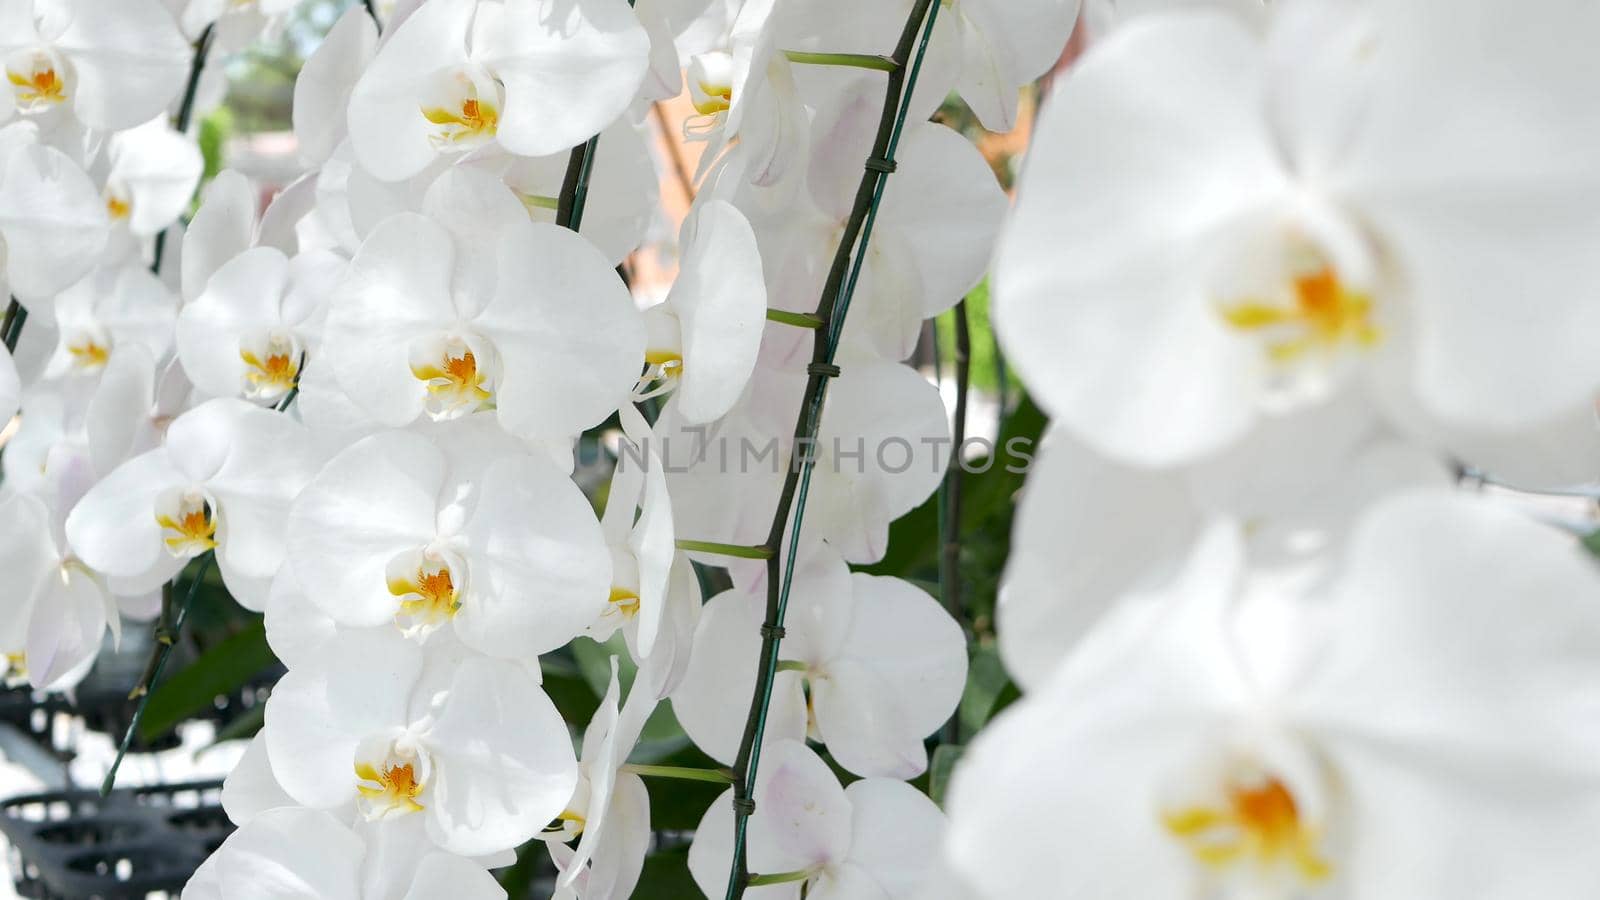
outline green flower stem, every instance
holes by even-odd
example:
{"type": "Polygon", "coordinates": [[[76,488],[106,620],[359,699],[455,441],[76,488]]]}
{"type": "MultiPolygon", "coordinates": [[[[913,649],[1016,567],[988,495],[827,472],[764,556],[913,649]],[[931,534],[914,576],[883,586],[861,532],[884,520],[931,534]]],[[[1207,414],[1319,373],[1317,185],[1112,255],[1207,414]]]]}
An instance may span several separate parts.
{"type": "MultiPolygon", "coordinates": [[[[600,135],[596,134],[585,143],[572,149],[557,205],[556,224],[575,232],[579,231],[585,211],[591,175],[600,135]]],[[[629,0],[630,8],[634,6],[635,0],[629,0]]]]}
{"type": "Polygon", "coordinates": [[[680,539],[676,541],[676,548],[684,551],[707,553],[743,559],[765,560],[773,557],[773,552],[770,547],[762,546],[737,545],[715,542],[680,539]]]}
{"type": "MultiPolygon", "coordinates": [[[[945,474],[938,492],[938,513],[941,548],[939,567],[939,584],[942,603],[955,621],[961,624],[964,620],[960,573],[963,474],[961,455],[965,440],[970,381],[971,338],[966,303],[963,299],[952,311],[955,322],[955,361],[956,401],[953,419],[953,440],[945,474]]],[[[960,716],[953,713],[942,730],[942,741],[948,745],[959,742],[960,716]]]]}
{"type": "Polygon", "coordinates": [[[209,551],[200,557],[184,602],[169,622],[170,606],[165,606],[156,627],[156,640],[151,657],[139,682],[129,695],[129,699],[136,699],[138,703],[112,764],[100,787],[101,796],[109,795],[114,786],[117,774],[142,721],[151,696],[151,691],[166,665],[191,610],[205,577],[215,558],[215,553],[209,551]]]}
{"type": "Polygon", "coordinates": [[[16,297],[12,296],[6,308],[3,321],[0,325],[0,336],[8,352],[14,352],[28,314],[27,310],[16,297]]]}
{"type": "Polygon", "coordinates": [[[725,785],[731,784],[733,780],[732,772],[724,769],[706,769],[685,767],[627,764],[620,769],[639,776],[708,782],[725,785]]]}
{"type": "Polygon", "coordinates": [[[520,195],[523,202],[528,208],[542,209],[559,210],[560,206],[560,198],[537,195],[520,195]]]}
{"type": "Polygon", "coordinates": [[[893,58],[879,55],[844,53],[823,53],[789,50],[784,50],[784,54],[789,61],[797,64],[821,66],[848,67],[890,72],[897,70],[900,64],[893,58]]]}
{"type": "Polygon", "coordinates": [[[764,874],[752,874],[747,881],[747,886],[761,886],[799,882],[803,882],[811,878],[816,872],[808,869],[780,873],[764,874]]]}
{"type": "Polygon", "coordinates": [[[806,329],[820,329],[824,323],[819,317],[809,313],[799,313],[769,308],[766,312],[767,320],[806,329]]]}
{"type": "MultiPolygon", "coordinates": [[[[208,25],[196,41],[186,88],[177,114],[172,122],[173,128],[181,134],[186,134],[192,121],[199,85],[214,38],[215,25],[208,25]]],[[[155,238],[150,272],[159,275],[163,261],[169,229],[162,229],[155,238]]]]}
{"type": "Polygon", "coordinates": [[[796,672],[803,672],[807,671],[809,667],[806,663],[795,660],[780,660],[777,665],[777,672],[791,671],[796,672]]]}
{"type": "MultiPolygon", "coordinates": [[[[888,73],[878,131],[857,189],[856,196],[814,314],[825,326],[815,331],[808,382],[795,425],[795,447],[817,438],[827,386],[840,338],[888,178],[940,7],[934,0],[916,0],[891,58],[897,64],[888,73]]],[[[809,458],[790,468],[781,490],[765,546],[780,548],[787,530],[789,539],[786,562],[775,555],[767,561],[767,598],[756,684],[733,768],[734,818],[733,852],[725,900],[741,900],[749,884],[757,883],[748,868],[747,833],[774,681],[780,664],[779,650],[814,461],[809,458]]]]}

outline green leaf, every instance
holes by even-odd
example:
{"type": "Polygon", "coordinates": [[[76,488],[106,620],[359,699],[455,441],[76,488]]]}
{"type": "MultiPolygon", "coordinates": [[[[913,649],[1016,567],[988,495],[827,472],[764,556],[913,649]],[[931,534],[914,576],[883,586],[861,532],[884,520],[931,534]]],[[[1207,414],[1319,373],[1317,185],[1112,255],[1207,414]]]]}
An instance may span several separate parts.
{"type": "MultiPolygon", "coordinates": [[[[650,797],[652,830],[658,831],[693,831],[711,803],[728,788],[724,785],[688,780],[645,777],[644,781],[650,797]]],[[[719,768],[720,764],[691,745],[669,756],[664,757],[656,764],[708,769],[719,768]]],[[[655,896],[646,892],[639,892],[635,896],[655,896]]]]}
{"type": "Polygon", "coordinates": [[[639,883],[633,896],[653,900],[701,900],[704,896],[693,880],[687,865],[688,846],[682,846],[652,854],[646,859],[639,883]]]}
{"type": "Polygon", "coordinates": [[[965,746],[956,744],[945,744],[937,747],[932,756],[929,768],[929,785],[928,792],[931,799],[942,808],[944,804],[945,794],[951,777],[957,764],[965,751],[965,746]]]}
{"type": "Polygon", "coordinates": [[[1600,557],[1600,530],[1597,530],[1585,536],[1582,540],[1583,545],[1593,554],[1597,557],[1600,557]]]}
{"type": "MultiPolygon", "coordinates": [[[[579,637],[571,642],[573,656],[584,679],[597,698],[603,698],[608,688],[610,680],[610,659],[613,654],[619,656],[619,680],[625,669],[633,667],[624,645],[618,654],[608,644],[602,644],[586,637],[579,637]]],[[[620,644],[620,634],[612,638],[620,644]]]]}
{"type": "Polygon", "coordinates": [[[973,735],[992,718],[996,711],[997,702],[1011,683],[1001,661],[997,650],[993,644],[981,644],[975,647],[969,667],[968,679],[959,707],[959,720],[964,734],[973,735]]]}
{"type": "Polygon", "coordinates": [[[591,719],[599,704],[599,697],[593,691],[575,663],[562,650],[540,657],[544,691],[550,698],[565,721],[575,727],[580,727],[591,719]]]}
{"type": "MultiPolygon", "coordinates": [[[[628,697],[638,670],[629,653],[623,635],[619,631],[602,644],[585,637],[574,640],[571,645],[573,656],[584,680],[598,699],[603,697],[609,685],[611,656],[617,656],[618,676],[622,699],[628,697]]],[[[688,743],[687,738],[668,703],[659,704],[647,720],[640,737],[641,744],[647,745],[648,754],[658,757],[675,752],[688,743]]],[[[587,722],[587,718],[573,723],[579,726],[587,722]]]]}
{"type": "Polygon", "coordinates": [[[277,661],[266,641],[264,622],[258,618],[251,625],[219,642],[152,692],[140,730],[141,740],[150,741],[169,733],[180,723],[214,707],[217,698],[232,693],[277,661]]]}

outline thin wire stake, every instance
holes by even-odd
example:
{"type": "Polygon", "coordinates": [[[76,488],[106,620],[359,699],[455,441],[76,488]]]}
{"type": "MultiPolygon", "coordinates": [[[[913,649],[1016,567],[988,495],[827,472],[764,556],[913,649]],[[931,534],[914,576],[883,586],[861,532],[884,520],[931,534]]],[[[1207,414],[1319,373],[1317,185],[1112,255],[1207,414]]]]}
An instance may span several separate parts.
{"type": "MultiPolygon", "coordinates": [[[[200,82],[214,37],[214,25],[208,25],[196,42],[187,84],[179,110],[172,123],[175,130],[181,134],[186,134],[191,123],[200,82]]],[[[150,272],[159,276],[164,256],[169,229],[162,229],[156,236],[150,272]]]]}
{"type": "Polygon", "coordinates": [[[130,699],[136,698],[138,703],[112,764],[100,787],[101,796],[107,796],[114,787],[117,774],[142,721],[155,685],[166,665],[198,594],[198,590],[214,560],[214,552],[209,551],[201,556],[184,602],[170,622],[165,619],[171,608],[164,609],[161,623],[156,632],[156,645],[142,677],[130,694],[130,699]]]}
{"type": "MultiPolygon", "coordinates": [[[[796,424],[794,448],[812,446],[818,433],[828,378],[838,375],[834,360],[840,335],[872,232],[887,176],[894,170],[894,156],[940,6],[931,0],[917,0],[892,57],[897,66],[888,76],[884,106],[872,155],[866,162],[856,198],[814,315],[828,326],[816,330],[806,392],[796,424]]],[[[754,812],[753,790],[759,767],[761,744],[779,663],[778,652],[815,457],[804,455],[791,462],[765,546],[780,547],[793,510],[786,565],[776,555],[767,563],[767,606],[757,680],[734,768],[734,844],[726,900],[740,900],[751,883],[747,854],[748,817],[754,812]]]]}

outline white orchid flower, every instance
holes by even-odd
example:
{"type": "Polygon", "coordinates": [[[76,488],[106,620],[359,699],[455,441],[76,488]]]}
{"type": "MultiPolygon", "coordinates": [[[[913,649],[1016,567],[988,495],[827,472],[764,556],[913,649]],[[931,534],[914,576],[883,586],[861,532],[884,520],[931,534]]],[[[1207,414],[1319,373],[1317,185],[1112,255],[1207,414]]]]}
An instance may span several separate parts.
{"type": "Polygon", "coordinates": [[[1382,407],[1406,407],[1454,429],[1505,435],[1542,427],[1593,401],[1600,363],[1580,340],[1600,308],[1590,301],[1589,248],[1600,234],[1590,213],[1600,192],[1600,110],[1589,100],[1587,71],[1599,67],[1586,36],[1600,28],[1600,11],[1541,3],[1512,9],[1494,2],[1333,4],[1309,0],[1279,4],[1264,38],[1226,11],[1147,16],[1096,45],[1056,93],[1043,116],[1019,203],[996,267],[996,323],[1010,358],[1060,424],[1106,456],[1145,466],[1180,464],[1218,452],[1249,434],[1264,419],[1357,390],[1382,407]],[[1563,27],[1534,37],[1522,25],[1546,14],[1563,27]]]}
{"type": "Polygon", "coordinates": [[[723,416],[738,401],[755,366],[765,322],[766,294],[756,236],[747,219],[736,207],[723,201],[711,200],[700,203],[683,224],[679,242],[682,252],[679,272],[667,299],[645,311],[647,369],[635,397],[647,397],[672,392],[676,411],[688,424],[701,424],[723,416]]]}
{"type": "MultiPolygon", "coordinates": [[[[82,278],[95,265],[110,239],[111,229],[106,204],[90,178],[77,163],[56,148],[25,141],[0,144],[0,255],[5,260],[0,285],[23,301],[35,305],[45,304],[57,293],[82,278]]],[[[20,135],[27,126],[14,125],[4,131],[15,129],[20,135]]]]}
{"type": "Polygon", "coordinates": [[[639,99],[648,102],[669,100],[681,94],[684,85],[677,43],[671,18],[671,8],[676,0],[635,0],[633,6],[637,17],[649,40],[649,65],[639,93],[639,99]]]}
{"type": "Polygon", "coordinates": [[[430,900],[446,896],[460,900],[505,900],[506,893],[484,867],[468,859],[434,849],[412,829],[387,824],[354,830],[326,811],[290,807],[265,812],[228,837],[187,882],[182,895],[189,900],[228,900],[271,897],[275,900],[430,900]]]}
{"type": "Polygon", "coordinates": [[[529,222],[521,203],[502,184],[486,175],[459,168],[448,171],[430,188],[432,218],[413,213],[395,214],[373,230],[351,264],[350,274],[330,304],[323,356],[349,397],[384,425],[403,426],[425,413],[438,420],[492,407],[507,430],[528,437],[565,438],[601,422],[625,402],[644,362],[644,326],[627,290],[598,251],[580,237],[558,226],[529,222]]]}
{"type": "Polygon", "coordinates": [[[685,138],[707,142],[696,177],[703,176],[728,148],[736,147],[741,159],[740,174],[752,184],[769,188],[792,185],[792,177],[804,171],[810,118],[797,87],[791,65],[778,47],[774,0],[753,0],[743,3],[727,28],[726,37],[688,59],[686,77],[689,95],[699,116],[684,123],[685,138]]]}
{"type": "Polygon", "coordinates": [[[580,777],[572,801],[542,837],[562,874],[557,885],[556,898],[591,900],[626,900],[637,885],[651,841],[649,794],[640,776],[626,769],[626,761],[658,699],[647,683],[649,676],[642,670],[619,711],[617,660],[612,657],[610,686],[584,733],[579,765],[580,777]],[[575,837],[579,840],[575,848],[565,845],[575,837]]]}
{"type": "Polygon", "coordinates": [[[315,357],[327,297],[346,269],[346,261],[330,251],[312,251],[289,258],[274,247],[255,247],[231,259],[211,276],[202,292],[184,307],[177,320],[177,350],[186,371],[200,392],[214,396],[236,396],[267,405],[276,404],[297,385],[301,369],[315,357]]]}
{"type": "Polygon", "coordinates": [[[376,54],[379,36],[378,27],[362,5],[357,3],[346,10],[306,62],[295,81],[292,109],[293,127],[301,160],[315,167],[324,164],[348,135],[347,110],[351,93],[376,54]]]}
{"type": "Polygon", "coordinates": [[[597,641],[604,641],[621,628],[626,631],[629,648],[638,661],[650,656],[667,610],[671,570],[677,554],[671,506],[659,453],[650,449],[649,427],[631,403],[620,410],[627,446],[621,452],[611,480],[601,527],[612,558],[609,601],[599,619],[589,627],[588,634],[597,641]]]}
{"type": "Polygon", "coordinates": [[[1254,28],[1265,29],[1270,21],[1271,0],[1084,0],[1082,14],[1083,27],[1089,40],[1096,40],[1118,28],[1147,15],[1189,10],[1224,9],[1239,16],[1241,20],[1254,28]]]}
{"type": "Polygon", "coordinates": [[[1424,489],[1378,503],[1354,529],[1334,579],[1304,584],[1266,570],[1245,570],[1242,540],[1231,522],[1209,529],[1180,573],[1165,586],[1147,586],[1073,655],[1051,680],[977,739],[959,766],[949,797],[952,825],[946,851],[976,897],[1049,895],[1242,898],[1447,896],[1474,899],[1580,895],[1597,867],[1579,848],[1600,821],[1594,747],[1600,579],[1592,558],[1570,537],[1486,500],[1424,489]]]}
{"type": "MultiPolygon", "coordinates": [[[[811,738],[825,744],[839,765],[860,775],[913,778],[928,766],[923,741],[954,713],[966,680],[965,637],[950,615],[923,591],[900,579],[851,573],[837,553],[825,545],[800,558],[793,578],[785,636],[766,732],[770,740],[811,738]]],[[[727,591],[709,600],[700,621],[686,675],[671,700],[684,730],[707,755],[731,764],[742,735],[748,699],[727,690],[727,685],[754,683],[760,652],[765,586],[764,580],[742,590],[727,591]]]]}
{"type": "Polygon", "coordinates": [[[566,806],[577,782],[577,766],[564,722],[523,664],[460,653],[431,666],[423,649],[393,630],[367,629],[345,633],[314,660],[289,672],[276,687],[266,709],[266,744],[273,773],[288,795],[312,808],[333,809],[355,801],[362,816],[371,821],[421,814],[430,840],[452,853],[487,854],[515,847],[539,833],[566,806]]]}
{"type": "MultiPolygon", "coordinates": [[[[815,445],[800,449],[815,459],[803,537],[805,541],[826,540],[851,562],[880,560],[887,547],[889,523],[919,505],[936,489],[948,459],[949,425],[937,389],[909,367],[863,356],[839,359],[842,375],[832,381],[815,445]]],[[[695,539],[750,546],[765,542],[784,471],[791,459],[792,432],[806,378],[804,372],[770,370],[758,365],[745,396],[730,414],[708,427],[688,425],[669,402],[656,426],[656,439],[666,463],[678,532],[695,539]]]]}
{"type": "Polygon", "coordinates": [[[635,96],[646,70],[650,40],[624,0],[437,0],[425,4],[386,36],[374,60],[351,93],[348,127],[356,153],[364,168],[383,180],[402,180],[419,173],[439,156],[459,154],[495,143],[512,153],[530,156],[550,155],[583,142],[617,119],[635,96]]]}
{"type": "Polygon", "coordinates": [[[175,419],[167,429],[162,446],[129,459],[92,487],[67,517],[66,534],[73,551],[93,569],[148,590],[175,576],[192,558],[215,548],[219,569],[230,592],[245,605],[259,609],[271,578],[283,560],[288,504],[310,478],[320,460],[303,427],[287,417],[236,399],[215,399],[198,406],[175,419]]]}
{"type": "Polygon", "coordinates": [[[98,267],[77,283],[61,292],[47,311],[53,314],[57,335],[56,345],[43,373],[46,378],[70,375],[98,375],[121,348],[139,346],[153,359],[163,358],[171,348],[173,324],[176,318],[178,300],[159,279],[136,261],[119,265],[98,267]]]}
{"type": "Polygon", "coordinates": [[[1222,516],[1249,522],[1248,552],[1254,564],[1280,566],[1300,565],[1336,556],[1354,522],[1371,502],[1394,490],[1425,485],[1448,487],[1455,479],[1447,462],[1386,433],[1357,396],[1338,400],[1339,409],[1321,408],[1273,419],[1224,455],[1184,468],[1153,470],[1107,460],[1056,428],[1036,451],[1011,535],[1011,548],[996,610],[1001,655],[1011,676],[1026,689],[1043,685],[1072,647],[1126,594],[1143,584],[1159,583],[1180,566],[1211,517],[1222,516]]]}
{"type": "MultiPolygon", "coordinates": [[[[754,797],[757,806],[748,826],[749,868],[757,874],[794,876],[790,882],[749,888],[745,895],[755,900],[913,900],[926,896],[926,880],[946,828],[945,817],[928,797],[901,781],[869,777],[842,788],[828,765],[798,741],[777,741],[765,749],[754,797]]],[[[726,886],[732,862],[733,816],[731,789],[714,802],[699,824],[689,855],[689,866],[698,887],[709,896],[721,895],[726,886]]]]}
{"type": "Polygon", "coordinates": [[[6,0],[0,4],[0,55],[8,84],[7,102],[0,102],[0,123],[18,114],[47,121],[70,117],[94,130],[113,131],[129,128],[156,117],[181,87],[190,62],[190,48],[161,0],[6,0]]]}
{"type": "Polygon", "coordinates": [[[280,29],[287,17],[297,6],[298,0],[165,0],[176,16],[184,32],[191,40],[197,40],[208,27],[214,28],[214,52],[231,53],[242,50],[263,37],[270,37],[280,29]]]}
{"type": "MultiPolygon", "coordinates": [[[[201,203],[183,237],[181,268],[182,295],[186,303],[192,303],[201,295],[213,275],[227,263],[255,247],[271,247],[291,258],[323,248],[302,248],[297,228],[315,205],[315,182],[305,178],[299,179],[277,194],[264,211],[260,210],[258,190],[247,177],[232,169],[224,169],[206,186],[201,203]]],[[[331,262],[325,253],[319,260],[319,266],[327,267],[331,262]]],[[[319,293],[327,293],[328,287],[318,288],[319,293]]],[[[324,277],[332,278],[331,270],[324,277]]]]}
{"type": "MultiPolygon", "coordinates": [[[[221,796],[221,804],[229,819],[237,826],[244,826],[263,813],[272,810],[299,805],[284,790],[272,772],[266,744],[266,732],[259,731],[250,740],[233,769],[224,780],[221,796]]],[[[352,821],[354,817],[341,811],[336,815],[343,821],[352,821]]]]}
{"type": "MultiPolygon", "coordinates": [[[[661,193],[647,138],[648,132],[624,118],[602,130],[594,158],[587,201],[579,233],[592,242],[614,266],[621,263],[645,242],[656,222],[661,193]]],[[[559,198],[571,156],[568,152],[532,157],[485,151],[475,156],[469,165],[497,175],[524,202],[533,221],[555,223],[559,198]]]]}
{"type": "Polygon", "coordinates": [[[0,646],[8,656],[11,671],[23,673],[39,689],[58,688],[80,679],[97,654],[108,625],[120,636],[120,616],[103,577],[71,553],[64,542],[60,520],[42,500],[29,494],[13,494],[0,501],[0,558],[16,587],[7,594],[6,627],[0,634],[0,646]]]}
{"type": "MultiPolygon", "coordinates": [[[[899,168],[886,186],[844,339],[894,361],[912,353],[924,320],[951,308],[982,280],[1008,203],[987,163],[967,139],[945,126],[925,123],[908,125],[896,156],[899,168]]],[[[773,307],[801,312],[814,310],[827,278],[827,265],[850,217],[864,161],[869,155],[881,103],[880,88],[865,78],[841,96],[839,106],[821,116],[812,134],[812,157],[803,200],[776,208],[755,219],[765,248],[774,259],[769,272],[773,307]]],[[[809,357],[810,337],[790,328],[776,336],[793,348],[792,359],[809,357]]]]}
{"type": "Polygon", "coordinates": [[[601,526],[612,557],[611,589],[607,608],[585,633],[596,641],[605,641],[621,629],[632,660],[653,672],[651,683],[657,699],[663,698],[679,685],[687,667],[702,607],[700,584],[687,557],[677,551],[670,497],[665,486],[664,460],[642,416],[630,404],[620,410],[626,441],[613,474],[601,526]]]}
{"type": "Polygon", "coordinates": [[[187,210],[204,171],[204,160],[195,140],[172,129],[164,115],[137,127],[113,135],[108,142],[103,194],[107,212],[114,225],[134,238],[148,238],[170,226],[187,210]]]}
{"type": "Polygon", "coordinates": [[[9,422],[16,414],[20,404],[21,392],[21,385],[15,362],[8,349],[0,349],[0,419],[9,422]]]}
{"type": "MultiPolygon", "coordinates": [[[[920,120],[931,114],[951,91],[959,93],[987,130],[1006,133],[1017,126],[1020,90],[1048,73],[1061,58],[1078,19],[1080,0],[952,0],[941,3],[932,39],[919,80],[913,120],[920,120]]],[[[913,0],[906,0],[863,6],[847,0],[820,0],[804,21],[808,26],[791,49],[886,54],[894,45],[912,11],[913,0]]]]}
{"type": "Polygon", "coordinates": [[[421,641],[444,627],[477,652],[510,658],[526,658],[564,645],[602,614],[611,580],[611,558],[591,507],[566,474],[498,430],[491,417],[480,416],[421,432],[386,432],[363,439],[331,460],[297,498],[288,519],[288,568],[315,605],[340,624],[353,627],[391,626],[421,641]]]}

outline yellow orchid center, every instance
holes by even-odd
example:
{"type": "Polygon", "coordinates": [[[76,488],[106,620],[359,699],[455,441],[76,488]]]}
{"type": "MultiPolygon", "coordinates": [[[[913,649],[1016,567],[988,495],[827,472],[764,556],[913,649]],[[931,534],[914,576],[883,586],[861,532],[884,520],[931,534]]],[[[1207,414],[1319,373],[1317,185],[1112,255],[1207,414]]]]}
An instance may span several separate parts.
{"type": "Polygon", "coordinates": [[[447,105],[421,107],[421,112],[425,119],[436,127],[431,139],[437,144],[445,146],[477,143],[494,137],[497,132],[499,112],[494,102],[479,95],[477,87],[471,80],[463,79],[466,93],[458,101],[447,105]]]}
{"type": "Polygon", "coordinates": [[[586,816],[569,808],[563,810],[554,820],[543,829],[543,834],[547,836],[560,835],[562,841],[567,841],[581,835],[586,826],[586,816]]]}
{"type": "Polygon", "coordinates": [[[696,110],[703,115],[713,115],[730,109],[732,97],[732,87],[725,85],[713,85],[702,82],[697,82],[699,91],[694,94],[694,105],[696,110]]]}
{"type": "Polygon", "coordinates": [[[695,55],[688,66],[687,79],[691,101],[698,113],[705,117],[711,117],[712,121],[704,122],[702,127],[714,127],[719,115],[732,107],[736,69],[731,53],[724,51],[712,51],[695,55]]]}
{"type": "Polygon", "coordinates": [[[1331,266],[1322,266],[1319,270],[1293,278],[1293,302],[1289,305],[1250,300],[1223,307],[1220,312],[1225,322],[1234,328],[1246,332],[1271,334],[1266,347],[1269,357],[1276,362],[1292,361],[1317,348],[1328,350],[1345,345],[1368,348],[1381,341],[1381,330],[1372,322],[1373,302],[1369,295],[1347,289],[1331,266]]]}
{"type": "Polygon", "coordinates": [[[458,589],[448,565],[431,566],[425,563],[417,568],[414,575],[408,578],[391,578],[388,583],[388,589],[394,595],[401,598],[400,612],[414,621],[427,624],[435,624],[451,618],[458,612],[461,605],[458,589]]]}
{"type": "Polygon", "coordinates": [[[81,370],[97,370],[104,367],[109,360],[110,348],[92,338],[87,338],[80,342],[69,344],[67,349],[72,358],[74,365],[81,370]]]}
{"type": "Polygon", "coordinates": [[[298,363],[290,348],[274,347],[263,357],[248,349],[240,350],[240,357],[246,364],[245,378],[255,394],[280,394],[288,391],[295,385],[298,374],[298,363]]]}
{"type": "Polygon", "coordinates": [[[1293,793],[1279,779],[1268,777],[1245,784],[1230,784],[1226,791],[1226,808],[1192,807],[1164,814],[1163,823],[1168,832],[1183,843],[1197,861],[1210,868],[1223,869],[1249,861],[1264,869],[1286,865],[1306,882],[1321,881],[1331,875],[1332,867],[1318,852],[1316,831],[1303,822],[1293,793]]]}
{"type": "Polygon", "coordinates": [[[485,384],[489,376],[479,368],[479,361],[471,349],[458,344],[448,347],[435,361],[411,365],[415,377],[426,383],[428,392],[441,410],[477,409],[488,403],[494,394],[485,384]]]}
{"type": "Polygon", "coordinates": [[[114,194],[107,195],[106,206],[108,215],[114,220],[125,220],[131,216],[131,201],[122,198],[114,194]]]}
{"type": "Polygon", "coordinates": [[[647,350],[645,357],[647,365],[660,367],[664,370],[675,369],[681,370],[683,362],[680,352],[669,350],[647,350]]]}
{"type": "Polygon", "coordinates": [[[8,67],[6,71],[7,79],[12,86],[18,103],[25,108],[32,108],[59,104],[66,100],[66,84],[52,64],[40,57],[35,62],[30,71],[20,72],[8,67]]]}
{"type": "Polygon", "coordinates": [[[381,768],[370,763],[359,762],[354,766],[358,779],[357,790],[377,812],[378,817],[393,812],[417,812],[424,808],[416,799],[424,789],[412,763],[384,764],[381,768]]]}
{"type": "Polygon", "coordinates": [[[217,523],[210,504],[200,497],[184,497],[179,500],[177,509],[172,512],[158,512],[156,518],[163,531],[164,542],[172,554],[180,556],[194,556],[218,546],[215,537],[217,523]]]}
{"type": "Polygon", "coordinates": [[[628,588],[613,586],[610,591],[609,602],[612,608],[625,617],[631,619],[638,614],[640,606],[640,597],[636,591],[628,588]]]}

